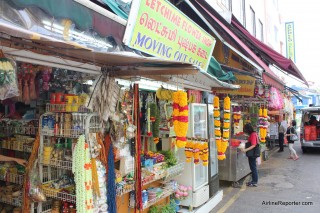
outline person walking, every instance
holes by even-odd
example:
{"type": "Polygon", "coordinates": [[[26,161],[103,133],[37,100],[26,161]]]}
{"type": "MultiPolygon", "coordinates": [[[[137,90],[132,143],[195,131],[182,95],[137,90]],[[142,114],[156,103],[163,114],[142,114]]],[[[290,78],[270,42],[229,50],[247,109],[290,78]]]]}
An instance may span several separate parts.
{"type": "Polygon", "coordinates": [[[279,144],[279,148],[278,152],[282,152],[284,151],[283,146],[284,148],[284,135],[286,131],[286,129],[281,121],[278,129],[278,136],[279,144]]]}
{"type": "MultiPolygon", "coordinates": [[[[241,149],[241,151],[245,153],[255,148],[257,147],[255,146],[259,146],[258,137],[257,133],[254,130],[251,124],[249,123],[247,123],[244,127],[244,134],[245,132],[248,136],[249,135],[248,141],[246,147],[249,147],[247,148],[241,149]]],[[[252,180],[246,184],[248,185],[246,186],[252,187],[256,187],[258,182],[258,173],[257,169],[256,160],[257,157],[252,156],[248,156],[249,166],[252,173],[252,180]]]]}
{"type": "Polygon", "coordinates": [[[294,140],[292,140],[291,136],[296,135],[297,135],[296,128],[295,130],[296,125],[296,121],[294,119],[289,125],[288,129],[287,127],[286,135],[289,147],[289,151],[290,155],[288,159],[298,160],[299,158],[299,157],[293,147],[294,143],[294,140]]]}

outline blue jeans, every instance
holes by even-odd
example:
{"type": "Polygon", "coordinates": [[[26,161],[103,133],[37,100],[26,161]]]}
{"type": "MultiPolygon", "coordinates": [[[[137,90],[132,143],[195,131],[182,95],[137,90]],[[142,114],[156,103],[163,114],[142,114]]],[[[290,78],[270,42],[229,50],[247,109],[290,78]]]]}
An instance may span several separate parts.
{"type": "Polygon", "coordinates": [[[256,163],[256,158],[250,157],[248,157],[250,169],[252,173],[252,181],[251,181],[253,184],[257,184],[258,182],[258,175],[256,163]]]}

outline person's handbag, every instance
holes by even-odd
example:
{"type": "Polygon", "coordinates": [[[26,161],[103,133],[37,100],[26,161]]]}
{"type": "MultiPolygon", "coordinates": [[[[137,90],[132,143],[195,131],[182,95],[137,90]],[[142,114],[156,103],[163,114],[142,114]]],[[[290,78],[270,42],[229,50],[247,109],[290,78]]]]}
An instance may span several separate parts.
{"type": "MultiPolygon", "coordinates": [[[[254,148],[246,152],[246,156],[249,157],[256,157],[254,158],[260,157],[261,150],[259,140],[257,136],[257,140],[258,142],[254,148]]],[[[251,146],[251,144],[252,143],[248,142],[245,144],[245,148],[247,148],[251,146]]]]}
{"type": "Polygon", "coordinates": [[[290,138],[291,141],[298,141],[299,138],[298,137],[296,133],[292,133],[291,129],[292,130],[291,128],[290,133],[295,135],[291,135],[290,138]]]}

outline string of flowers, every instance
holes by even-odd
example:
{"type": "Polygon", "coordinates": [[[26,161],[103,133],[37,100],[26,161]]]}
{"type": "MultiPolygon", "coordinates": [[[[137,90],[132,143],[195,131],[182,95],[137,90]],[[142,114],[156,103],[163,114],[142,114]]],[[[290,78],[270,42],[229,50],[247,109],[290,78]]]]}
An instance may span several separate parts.
{"type": "Polygon", "coordinates": [[[218,160],[222,160],[226,158],[224,153],[222,151],[222,142],[221,138],[220,121],[220,107],[219,98],[220,97],[216,96],[214,98],[214,104],[213,102],[214,108],[214,128],[216,143],[216,145],[218,153],[218,160]]]}
{"type": "Polygon", "coordinates": [[[235,127],[239,127],[239,123],[241,118],[241,113],[240,106],[235,106],[233,109],[233,119],[235,127]]]}
{"type": "Polygon", "coordinates": [[[73,158],[72,171],[74,174],[74,178],[76,185],[76,206],[77,212],[82,213],[88,213],[93,212],[93,202],[92,179],[92,174],[90,158],[89,149],[89,145],[85,142],[85,138],[82,134],[79,138],[74,150],[73,158]]]}
{"type": "Polygon", "coordinates": [[[190,163],[193,157],[193,151],[194,143],[192,141],[188,141],[186,144],[185,149],[186,162],[189,163],[190,163]]]}
{"type": "Polygon", "coordinates": [[[203,166],[208,166],[208,154],[209,152],[208,147],[208,143],[203,143],[201,147],[201,154],[200,156],[202,157],[200,157],[202,161],[203,166]]]}
{"type": "Polygon", "coordinates": [[[178,91],[173,93],[173,121],[174,129],[176,136],[176,146],[179,148],[184,148],[186,145],[187,138],[186,138],[188,127],[188,112],[187,93],[185,92],[180,90],[178,91]]]}
{"type": "Polygon", "coordinates": [[[262,109],[260,106],[259,113],[259,126],[260,140],[263,144],[264,143],[266,142],[267,130],[268,126],[267,117],[268,116],[267,113],[267,109],[265,108],[262,109]]]}
{"type": "Polygon", "coordinates": [[[230,130],[230,112],[231,102],[229,96],[227,96],[224,100],[224,114],[223,131],[221,147],[221,150],[224,154],[229,144],[230,130]]]}

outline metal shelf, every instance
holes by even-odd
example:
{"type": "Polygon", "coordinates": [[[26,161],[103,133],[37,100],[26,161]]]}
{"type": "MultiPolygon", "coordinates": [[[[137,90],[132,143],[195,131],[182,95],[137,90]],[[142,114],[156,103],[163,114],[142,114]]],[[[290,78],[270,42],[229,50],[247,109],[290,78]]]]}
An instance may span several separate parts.
{"type": "Polygon", "coordinates": [[[81,130],[67,129],[62,129],[62,132],[60,128],[59,133],[54,133],[54,129],[52,129],[46,128],[41,130],[41,134],[44,136],[53,136],[57,137],[72,138],[79,138],[79,136],[84,134],[85,132],[85,130],[81,130]]]}
{"type": "Polygon", "coordinates": [[[45,196],[52,198],[58,199],[64,201],[74,203],[76,203],[76,195],[65,193],[67,192],[58,192],[58,191],[54,189],[51,189],[44,187],[42,188],[44,195],[45,193],[45,196]]]}
{"type": "Polygon", "coordinates": [[[49,166],[61,169],[72,170],[72,161],[58,160],[50,160],[48,163],[43,161],[43,159],[41,159],[40,163],[44,165],[45,166],[49,166]]]}
{"type": "Polygon", "coordinates": [[[87,108],[85,106],[77,104],[52,104],[48,103],[47,105],[46,103],[46,112],[62,112],[73,113],[71,112],[80,113],[90,113],[91,111],[87,108]],[[75,110],[76,109],[78,110],[75,110]]]}
{"type": "Polygon", "coordinates": [[[24,180],[24,175],[14,174],[8,172],[5,177],[1,176],[0,175],[0,180],[12,183],[14,183],[22,185],[24,180]]]}

